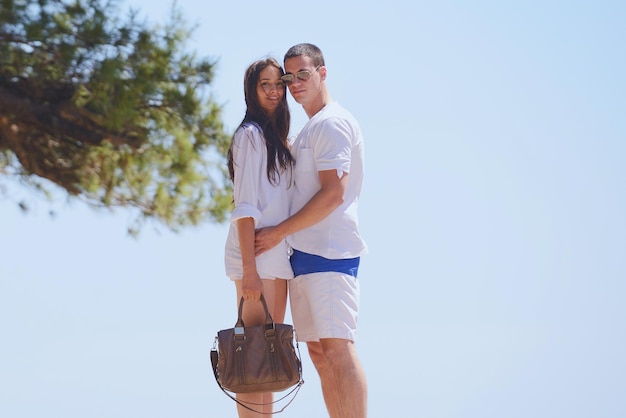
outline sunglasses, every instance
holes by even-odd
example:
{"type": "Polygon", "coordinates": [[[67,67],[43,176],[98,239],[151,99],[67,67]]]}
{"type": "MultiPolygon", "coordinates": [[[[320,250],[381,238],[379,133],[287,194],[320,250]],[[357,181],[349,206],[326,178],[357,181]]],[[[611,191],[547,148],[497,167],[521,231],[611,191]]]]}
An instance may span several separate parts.
{"type": "Polygon", "coordinates": [[[284,84],[288,86],[294,82],[296,78],[302,81],[307,81],[312,76],[313,72],[315,72],[319,69],[321,65],[318,65],[313,71],[303,70],[298,72],[294,74],[292,73],[288,73],[282,76],[281,79],[284,84]]]}

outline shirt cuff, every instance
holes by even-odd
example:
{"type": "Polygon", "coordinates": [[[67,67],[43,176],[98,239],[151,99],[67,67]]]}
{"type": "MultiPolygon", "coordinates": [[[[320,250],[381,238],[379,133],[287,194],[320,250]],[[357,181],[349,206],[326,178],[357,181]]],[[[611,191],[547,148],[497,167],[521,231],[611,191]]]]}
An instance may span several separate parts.
{"type": "Polygon", "coordinates": [[[234,223],[238,220],[243,218],[250,217],[254,219],[255,228],[261,216],[261,212],[255,207],[251,205],[247,204],[242,204],[237,206],[236,206],[231,215],[230,223],[234,223]]]}

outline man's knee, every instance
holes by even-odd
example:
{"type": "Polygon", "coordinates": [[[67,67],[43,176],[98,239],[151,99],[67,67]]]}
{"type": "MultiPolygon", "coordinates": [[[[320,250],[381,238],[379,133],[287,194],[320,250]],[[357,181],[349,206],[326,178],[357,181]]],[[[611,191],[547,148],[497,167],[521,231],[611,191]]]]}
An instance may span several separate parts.
{"type": "Polygon", "coordinates": [[[318,374],[323,375],[329,370],[332,369],[328,363],[322,347],[319,343],[308,343],[308,348],[309,356],[312,362],[318,373],[318,374]]]}
{"type": "Polygon", "coordinates": [[[322,340],[321,344],[323,355],[329,367],[335,368],[343,366],[351,363],[355,354],[353,341],[341,339],[328,339],[326,340],[322,340]]]}

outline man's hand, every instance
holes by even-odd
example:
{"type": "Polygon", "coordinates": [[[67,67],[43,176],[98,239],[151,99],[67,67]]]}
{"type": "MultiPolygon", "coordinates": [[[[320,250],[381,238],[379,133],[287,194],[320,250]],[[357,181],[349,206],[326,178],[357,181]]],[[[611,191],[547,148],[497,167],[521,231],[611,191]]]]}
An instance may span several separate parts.
{"type": "Polygon", "coordinates": [[[278,228],[274,226],[270,227],[267,227],[256,230],[255,237],[255,255],[257,256],[265,252],[278,245],[285,237],[280,233],[278,228]]]}

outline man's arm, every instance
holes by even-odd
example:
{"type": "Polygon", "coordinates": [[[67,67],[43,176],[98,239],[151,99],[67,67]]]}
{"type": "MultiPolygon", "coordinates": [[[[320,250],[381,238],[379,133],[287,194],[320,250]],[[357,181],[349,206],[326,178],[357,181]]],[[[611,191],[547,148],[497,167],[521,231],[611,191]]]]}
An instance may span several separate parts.
{"type": "Polygon", "coordinates": [[[255,241],[255,250],[257,256],[277,245],[289,235],[306,228],[319,222],[325,218],[343,203],[348,174],[344,172],[341,178],[338,177],[336,169],[330,170],[319,171],[318,175],[321,185],[320,189],[309,201],[302,209],[285,220],[278,225],[257,230],[255,241]]]}

